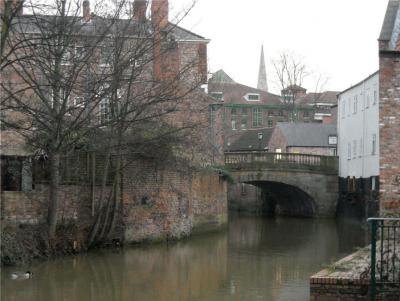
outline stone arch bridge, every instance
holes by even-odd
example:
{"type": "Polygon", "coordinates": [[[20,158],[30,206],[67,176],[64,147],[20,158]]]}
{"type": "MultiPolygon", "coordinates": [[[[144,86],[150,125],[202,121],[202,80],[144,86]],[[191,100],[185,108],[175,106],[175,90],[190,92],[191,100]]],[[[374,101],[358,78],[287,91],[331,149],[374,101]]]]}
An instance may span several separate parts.
{"type": "Polygon", "coordinates": [[[242,183],[254,185],[262,189],[265,199],[264,210],[273,213],[278,213],[282,215],[317,217],[333,217],[336,212],[336,208],[338,197],[338,157],[287,153],[245,152],[236,152],[234,153],[225,153],[225,165],[230,171],[236,183],[242,183]]]}

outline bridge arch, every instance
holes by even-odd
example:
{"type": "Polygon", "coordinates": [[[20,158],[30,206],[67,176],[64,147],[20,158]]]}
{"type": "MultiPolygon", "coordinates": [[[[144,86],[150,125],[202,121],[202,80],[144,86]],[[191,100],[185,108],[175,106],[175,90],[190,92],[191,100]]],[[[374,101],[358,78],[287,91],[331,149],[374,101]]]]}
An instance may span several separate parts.
{"type": "Polygon", "coordinates": [[[285,215],[324,217],[332,217],[335,215],[338,196],[338,185],[337,164],[336,157],[315,156],[311,155],[260,153],[251,153],[245,154],[225,154],[226,165],[231,171],[232,176],[236,183],[244,183],[253,185],[261,188],[265,191],[270,192],[277,197],[282,198],[277,202],[278,213],[285,215]]]}

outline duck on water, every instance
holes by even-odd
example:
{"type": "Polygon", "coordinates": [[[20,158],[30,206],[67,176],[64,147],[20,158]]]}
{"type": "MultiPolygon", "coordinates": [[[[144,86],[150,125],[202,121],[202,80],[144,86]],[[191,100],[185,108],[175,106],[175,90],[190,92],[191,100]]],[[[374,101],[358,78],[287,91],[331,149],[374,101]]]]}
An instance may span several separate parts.
{"type": "Polygon", "coordinates": [[[10,274],[10,278],[13,280],[26,280],[32,278],[33,274],[31,271],[27,271],[25,272],[14,272],[10,274]]]}

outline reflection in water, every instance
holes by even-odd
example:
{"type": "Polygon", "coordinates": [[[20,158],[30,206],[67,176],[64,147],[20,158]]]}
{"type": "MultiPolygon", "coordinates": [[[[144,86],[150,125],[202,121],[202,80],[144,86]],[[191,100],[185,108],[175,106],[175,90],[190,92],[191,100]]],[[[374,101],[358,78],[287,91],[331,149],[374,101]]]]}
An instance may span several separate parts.
{"type": "Polygon", "coordinates": [[[107,251],[90,253],[86,255],[43,263],[38,263],[28,268],[34,272],[34,276],[31,280],[21,281],[9,280],[8,275],[13,269],[2,269],[1,292],[2,300],[30,300],[34,301],[83,300],[95,301],[132,300],[148,301],[161,300],[203,301],[232,300],[265,300],[278,301],[308,300],[308,278],[327,264],[350,252],[356,247],[366,245],[364,231],[355,225],[347,226],[328,220],[270,219],[233,217],[230,222],[229,232],[197,237],[190,240],[171,245],[158,245],[141,248],[128,249],[118,252],[107,251]],[[351,226],[352,232],[347,231],[351,226]]]}

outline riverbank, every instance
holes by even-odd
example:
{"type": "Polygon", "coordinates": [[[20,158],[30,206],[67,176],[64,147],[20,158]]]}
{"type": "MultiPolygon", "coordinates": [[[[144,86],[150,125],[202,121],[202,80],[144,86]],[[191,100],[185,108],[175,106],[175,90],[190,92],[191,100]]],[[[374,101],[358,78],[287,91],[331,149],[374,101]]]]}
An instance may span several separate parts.
{"type": "MultiPolygon", "coordinates": [[[[369,301],[371,288],[370,284],[371,270],[371,249],[370,246],[363,248],[333,264],[329,267],[310,277],[310,301],[331,301],[329,300],[342,301],[354,300],[361,301],[369,301]]],[[[386,286],[383,291],[378,285],[377,290],[377,296],[376,301],[400,301],[400,289],[397,283],[397,286],[386,286]]],[[[394,250],[390,260],[398,266],[396,270],[398,271],[400,266],[400,262],[394,262],[399,260],[400,256],[400,244],[388,248],[394,250]]],[[[380,254],[380,244],[378,241],[377,254],[380,254]]],[[[383,264],[391,264],[384,260],[383,264]]],[[[391,281],[390,276],[387,280],[391,281]]]]}
{"type": "Polygon", "coordinates": [[[309,301],[309,277],[332,260],[337,260],[357,247],[365,244],[363,229],[354,227],[350,232],[347,226],[332,220],[321,220],[286,218],[276,218],[272,219],[245,217],[230,215],[228,230],[212,234],[198,235],[172,243],[147,244],[108,250],[95,250],[85,254],[46,261],[38,261],[26,266],[2,269],[2,300],[35,301],[50,301],[63,299],[93,301],[120,301],[139,300],[143,301],[184,300],[212,301],[229,300],[251,301],[258,300],[270,301],[283,300],[309,301]],[[35,274],[31,280],[23,281],[12,281],[8,275],[15,270],[30,270],[35,274]]]}

